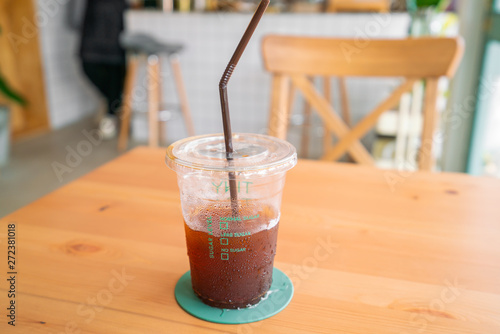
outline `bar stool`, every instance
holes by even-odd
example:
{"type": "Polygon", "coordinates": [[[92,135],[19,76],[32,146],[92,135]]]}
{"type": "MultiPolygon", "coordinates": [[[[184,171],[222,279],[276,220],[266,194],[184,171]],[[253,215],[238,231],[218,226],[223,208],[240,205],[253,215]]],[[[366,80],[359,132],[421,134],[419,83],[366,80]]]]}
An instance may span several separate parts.
{"type": "Polygon", "coordinates": [[[140,60],[146,58],[146,68],[148,99],[148,116],[149,136],[148,145],[157,148],[159,139],[159,110],[162,99],[162,83],[160,77],[160,57],[165,56],[171,67],[175,82],[180,106],[189,137],[194,135],[194,128],[188,104],[187,96],[182,77],[179,60],[177,55],[183,48],[182,44],[163,43],[159,42],[150,36],[143,34],[131,34],[125,33],[120,36],[120,44],[128,52],[129,58],[127,68],[127,77],[125,82],[120,133],[118,141],[118,149],[122,150],[126,149],[128,142],[129,130],[133,98],[133,92],[137,74],[137,67],[140,60]]]}

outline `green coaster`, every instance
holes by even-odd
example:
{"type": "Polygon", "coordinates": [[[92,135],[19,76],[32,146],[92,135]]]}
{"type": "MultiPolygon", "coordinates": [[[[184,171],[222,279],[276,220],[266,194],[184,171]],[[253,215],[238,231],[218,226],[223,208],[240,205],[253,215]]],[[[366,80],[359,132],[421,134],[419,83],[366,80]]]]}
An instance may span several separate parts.
{"type": "Polygon", "coordinates": [[[273,281],[270,289],[267,295],[259,303],[248,308],[240,309],[221,309],[209,306],[203,303],[195,294],[192,289],[190,271],[186,272],[178,281],[175,288],[175,296],[178,303],[186,312],[200,319],[216,323],[229,324],[241,324],[259,321],[270,317],[280,312],[288,305],[292,298],[293,294],[293,284],[286,274],[276,268],[273,268],[273,281]]]}

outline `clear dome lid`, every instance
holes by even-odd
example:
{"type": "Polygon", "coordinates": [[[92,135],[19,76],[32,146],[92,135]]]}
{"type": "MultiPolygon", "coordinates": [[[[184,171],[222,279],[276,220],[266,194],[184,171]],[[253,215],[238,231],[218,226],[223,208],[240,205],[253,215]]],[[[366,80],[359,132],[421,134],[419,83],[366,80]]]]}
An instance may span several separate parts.
{"type": "Polygon", "coordinates": [[[188,172],[191,170],[196,170],[212,172],[259,173],[267,175],[286,171],[292,168],[296,164],[297,160],[296,150],[294,146],[283,140],[271,136],[256,134],[233,134],[233,160],[229,162],[226,158],[224,139],[223,134],[212,134],[186,138],[178,141],[169,146],[166,153],[166,162],[167,166],[177,172],[188,172]]]}

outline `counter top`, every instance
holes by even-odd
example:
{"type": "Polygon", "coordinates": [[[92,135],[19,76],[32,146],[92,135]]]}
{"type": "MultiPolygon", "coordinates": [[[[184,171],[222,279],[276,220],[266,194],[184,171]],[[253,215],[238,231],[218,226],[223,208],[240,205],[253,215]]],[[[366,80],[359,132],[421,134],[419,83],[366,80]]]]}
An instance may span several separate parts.
{"type": "Polygon", "coordinates": [[[0,285],[3,319],[0,323],[0,332],[33,333],[274,333],[361,333],[496,334],[500,332],[500,253],[498,242],[500,235],[499,180],[473,177],[465,175],[418,172],[394,178],[399,173],[352,165],[301,160],[288,174],[284,193],[275,266],[288,274],[296,289],[290,304],[280,313],[266,320],[244,325],[222,325],[206,322],[190,316],[177,305],[173,291],[177,280],[189,269],[176,175],[164,165],[164,149],[138,148],[68,185],[0,220],[0,248],[4,257],[3,274],[7,271],[7,232],[14,229],[16,237],[15,273],[16,328],[9,326],[5,317],[10,285],[2,278],[0,285]]]}

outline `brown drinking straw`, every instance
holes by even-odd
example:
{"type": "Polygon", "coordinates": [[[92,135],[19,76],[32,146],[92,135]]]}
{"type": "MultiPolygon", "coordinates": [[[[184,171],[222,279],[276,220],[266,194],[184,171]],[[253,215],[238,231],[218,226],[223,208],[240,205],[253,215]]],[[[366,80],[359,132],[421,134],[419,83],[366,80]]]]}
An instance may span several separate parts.
{"type": "MultiPolygon", "coordinates": [[[[261,0],[261,1],[249,24],[225,70],[219,83],[219,90],[221,103],[224,137],[226,154],[226,158],[230,166],[232,166],[233,154],[232,134],[230,120],[227,91],[227,84],[252,35],[269,4],[270,0],[261,0]]],[[[236,180],[234,172],[229,172],[228,174],[232,212],[234,216],[238,215],[238,204],[236,180]]]]}

